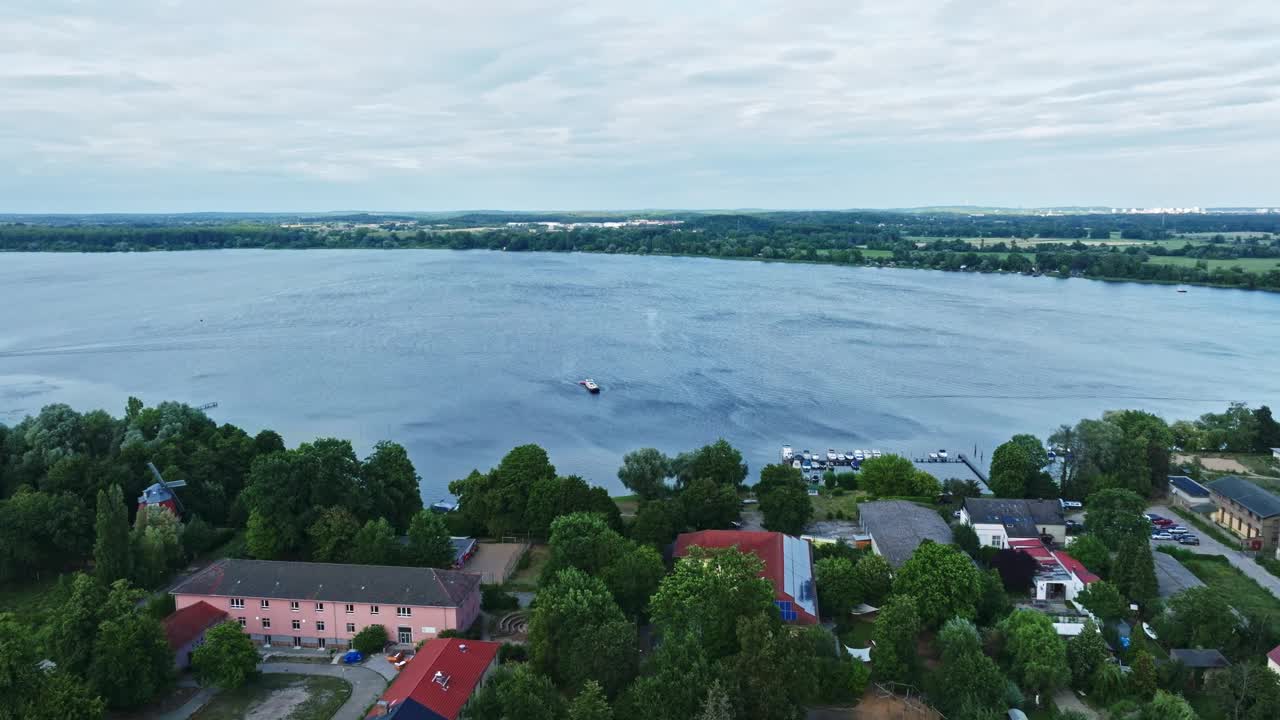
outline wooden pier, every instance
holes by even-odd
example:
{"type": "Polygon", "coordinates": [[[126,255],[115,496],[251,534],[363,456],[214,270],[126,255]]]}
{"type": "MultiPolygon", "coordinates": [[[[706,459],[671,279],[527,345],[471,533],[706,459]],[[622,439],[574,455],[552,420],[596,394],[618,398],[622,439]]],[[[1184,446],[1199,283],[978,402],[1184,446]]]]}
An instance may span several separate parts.
{"type": "Polygon", "coordinates": [[[959,460],[963,463],[977,476],[984,486],[988,485],[988,479],[985,473],[968,458],[968,456],[963,453],[958,453],[959,460]]]}

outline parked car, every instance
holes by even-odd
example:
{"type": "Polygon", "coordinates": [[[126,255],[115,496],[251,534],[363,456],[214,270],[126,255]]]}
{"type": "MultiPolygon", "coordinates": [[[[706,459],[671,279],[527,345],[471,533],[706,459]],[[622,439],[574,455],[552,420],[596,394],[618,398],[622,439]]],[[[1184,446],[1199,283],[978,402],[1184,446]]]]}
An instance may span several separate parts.
{"type": "Polygon", "coordinates": [[[1185,534],[1178,538],[1178,543],[1185,545],[1193,545],[1197,546],[1201,543],[1196,535],[1185,534]]]}
{"type": "Polygon", "coordinates": [[[1172,534],[1181,534],[1189,532],[1185,526],[1179,525],[1175,525],[1164,529],[1172,534]]]}
{"type": "Polygon", "coordinates": [[[1162,518],[1152,522],[1157,526],[1163,528],[1167,528],[1176,524],[1171,520],[1162,518]]]}
{"type": "Polygon", "coordinates": [[[1060,499],[1061,506],[1065,509],[1079,509],[1083,508],[1083,503],[1079,501],[1075,501],[1065,500],[1060,499]]]}
{"type": "Polygon", "coordinates": [[[1163,541],[1171,541],[1175,538],[1170,534],[1166,532],[1159,532],[1152,535],[1151,538],[1152,540],[1163,541]]]}

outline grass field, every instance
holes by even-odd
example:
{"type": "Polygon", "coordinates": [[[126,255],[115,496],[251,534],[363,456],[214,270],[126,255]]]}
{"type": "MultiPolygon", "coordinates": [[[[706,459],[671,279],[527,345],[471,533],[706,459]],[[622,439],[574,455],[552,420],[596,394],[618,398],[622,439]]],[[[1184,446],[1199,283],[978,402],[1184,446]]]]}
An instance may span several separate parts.
{"type": "MultiPolygon", "coordinates": [[[[1263,272],[1273,269],[1280,268],[1280,258],[1241,258],[1228,260],[1209,259],[1205,260],[1210,270],[1218,268],[1227,268],[1238,266],[1249,272],[1263,272]]],[[[1178,256],[1151,256],[1148,263],[1194,267],[1201,259],[1197,258],[1178,256]]]]}
{"type": "Polygon", "coordinates": [[[1256,582],[1231,565],[1221,556],[1198,555],[1190,559],[1178,559],[1194,574],[1227,603],[1241,612],[1256,613],[1269,619],[1275,631],[1280,632],[1280,600],[1270,593],[1256,582]]]}
{"type": "Polygon", "coordinates": [[[847,493],[838,497],[833,495],[824,488],[818,496],[810,498],[814,511],[814,520],[828,520],[828,515],[838,512],[842,512],[846,518],[853,519],[858,518],[857,498],[864,493],[847,493]]]}
{"type": "Polygon", "coordinates": [[[209,704],[192,716],[193,720],[264,720],[278,718],[282,720],[329,720],[337,710],[351,695],[351,685],[340,678],[324,676],[309,676],[271,673],[261,675],[239,689],[217,693],[209,704]]]}
{"type": "MultiPolygon", "coordinates": [[[[508,590],[536,591],[541,574],[550,557],[550,548],[545,545],[532,545],[524,556],[528,559],[527,565],[517,570],[509,579],[504,587],[508,590]]],[[[524,560],[520,564],[525,565],[524,560]]]]}
{"type": "Polygon", "coordinates": [[[612,498],[619,509],[622,516],[626,517],[630,517],[635,515],[638,508],[640,499],[638,495],[626,495],[612,498]]]}

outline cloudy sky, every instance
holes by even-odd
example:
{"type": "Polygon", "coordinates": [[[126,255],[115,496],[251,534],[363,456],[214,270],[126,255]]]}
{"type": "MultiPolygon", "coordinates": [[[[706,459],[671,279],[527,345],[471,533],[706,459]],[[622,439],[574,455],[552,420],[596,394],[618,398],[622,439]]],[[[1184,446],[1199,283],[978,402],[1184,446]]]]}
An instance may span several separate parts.
{"type": "Polygon", "coordinates": [[[655,0],[620,2],[613,0],[5,0],[0,5],[0,212],[399,209],[845,208],[938,205],[1232,205],[1280,203],[1280,5],[1273,0],[655,0]]]}

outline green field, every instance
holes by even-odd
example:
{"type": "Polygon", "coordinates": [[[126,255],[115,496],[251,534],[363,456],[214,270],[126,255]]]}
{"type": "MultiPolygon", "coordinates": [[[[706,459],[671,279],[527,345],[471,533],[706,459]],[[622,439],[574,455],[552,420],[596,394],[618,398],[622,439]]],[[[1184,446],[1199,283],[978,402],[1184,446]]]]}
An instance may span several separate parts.
{"type": "Polygon", "coordinates": [[[833,496],[831,492],[823,488],[818,496],[810,498],[814,513],[814,520],[827,520],[829,515],[840,511],[847,519],[854,519],[858,518],[857,498],[865,493],[857,492],[851,493],[847,492],[840,496],[833,496]]]}
{"type": "Polygon", "coordinates": [[[1187,559],[1178,558],[1194,574],[1227,603],[1243,613],[1257,613],[1269,619],[1274,629],[1280,633],[1280,600],[1256,582],[1231,565],[1221,556],[1209,556],[1205,555],[1187,559]]]}
{"type": "MultiPolygon", "coordinates": [[[[1226,268],[1237,266],[1248,272],[1263,272],[1274,269],[1280,268],[1280,258],[1242,258],[1229,260],[1209,259],[1204,260],[1208,265],[1209,269],[1226,268]]],[[[1197,258],[1180,256],[1151,256],[1148,262],[1152,263],[1193,267],[1202,259],[1197,258]]]]}
{"type": "Polygon", "coordinates": [[[256,717],[271,717],[286,720],[329,720],[341,705],[351,697],[352,689],[348,681],[335,677],[269,673],[261,675],[241,688],[220,692],[203,708],[192,716],[193,720],[239,720],[254,712],[256,717]]]}

